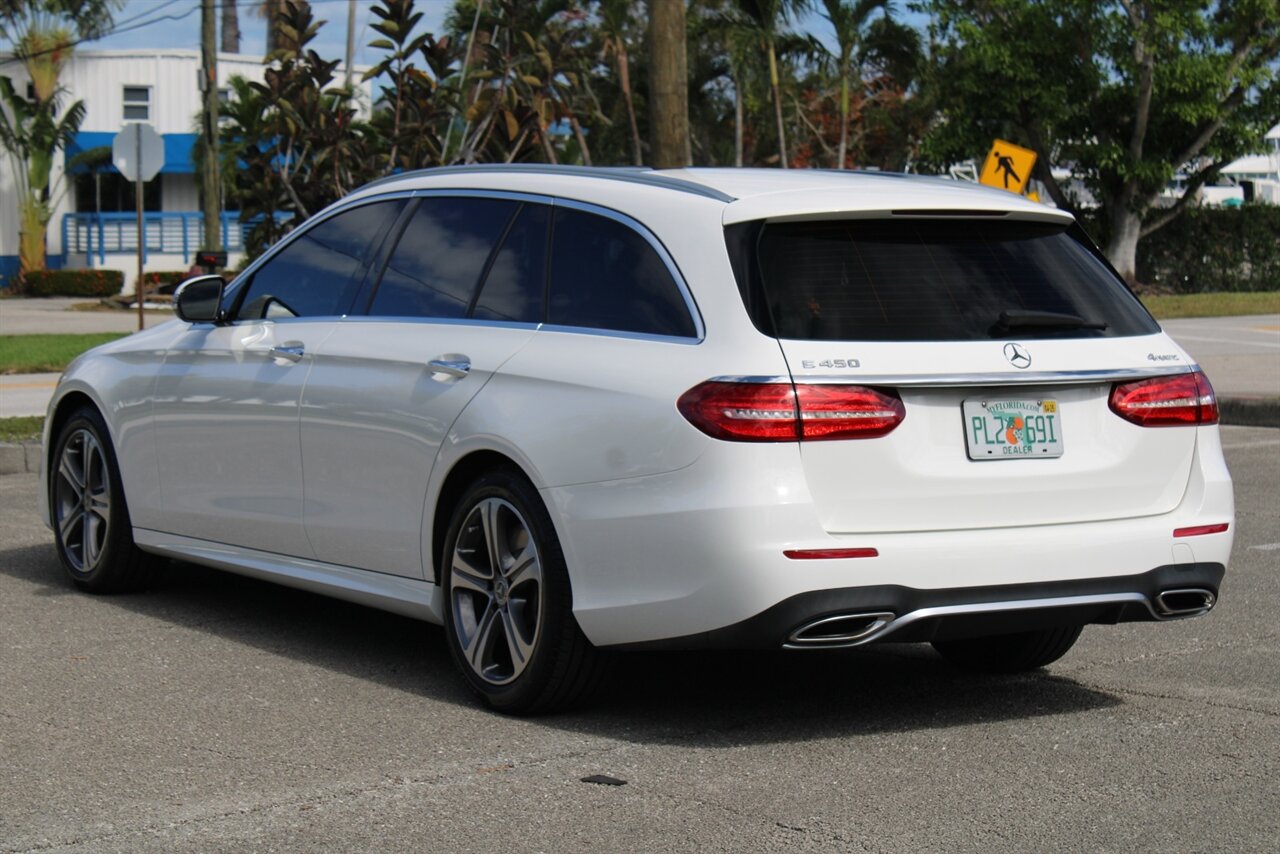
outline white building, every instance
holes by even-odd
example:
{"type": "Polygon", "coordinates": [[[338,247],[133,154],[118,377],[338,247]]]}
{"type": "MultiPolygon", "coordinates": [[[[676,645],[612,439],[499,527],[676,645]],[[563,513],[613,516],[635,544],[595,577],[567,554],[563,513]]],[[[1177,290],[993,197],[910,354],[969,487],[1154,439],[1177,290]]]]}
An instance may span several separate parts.
{"type": "MultiPolygon", "coordinates": [[[[83,101],[87,111],[74,143],[55,159],[51,186],[56,191],[54,212],[47,234],[47,256],[51,268],[112,268],[125,272],[125,292],[131,292],[136,274],[137,229],[133,189],[112,166],[100,175],[64,173],[66,160],[79,152],[110,144],[125,124],[147,121],[164,139],[165,163],[159,175],[144,187],[146,271],[164,271],[189,269],[202,238],[203,226],[193,154],[201,107],[199,50],[159,49],[153,50],[77,50],[62,72],[63,104],[83,101]]],[[[0,168],[0,285],[18,269],[18,202],[10,165],[0,168]]],[[[233,75],[260,82],[265,67],[257,56],[218,54],[218,85],[225,98],[233,75]]],[[[242,257],[243,232],[235,212],[223,213],[223,238],[232,266],[242,257]]],[[[8,53],[0,53],[0,75],[11,77],[19,93],[29,86],[25,68],[8,53]]],[[[364,83],[362,101],[367,107],[371,100],[371,88],[364,83]]]]}
{"type": "Polygon", "coordinates": [[[1280,124],[1276,124],[1264,137],[1265,147],[1264,153],[1246,156],[1231,163],[1222,170],[1222,175],[1241,187],[1248,181],[1252,186],[1252,195],[1254,200],[1280,205],[1280,124]]]}

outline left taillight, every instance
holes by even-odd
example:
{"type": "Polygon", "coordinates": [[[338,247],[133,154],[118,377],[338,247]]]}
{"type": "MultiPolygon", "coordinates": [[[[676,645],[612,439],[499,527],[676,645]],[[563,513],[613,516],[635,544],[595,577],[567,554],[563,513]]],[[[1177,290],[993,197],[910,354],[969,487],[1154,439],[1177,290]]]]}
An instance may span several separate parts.
{"type": "Polygon", "coordinates": [[[678,411],[695,427],[714,438],[752,442],[805,441],[869,438],[887,435],[905,418],[902,400],[894,394],[860,386],[831,384],[751,383],[713,380],[702,383],[684,393],[677,402],[678,411]]]}
{"type": "Polygon", "coordinates": [[[1219,412],[1215,395],[1207,377],[1200,371],[1117,384],[1113,388],[1108,402],[1112,411],[1129,422],[1146,427],[1209,425],[1219,423],[1219,412]]]}

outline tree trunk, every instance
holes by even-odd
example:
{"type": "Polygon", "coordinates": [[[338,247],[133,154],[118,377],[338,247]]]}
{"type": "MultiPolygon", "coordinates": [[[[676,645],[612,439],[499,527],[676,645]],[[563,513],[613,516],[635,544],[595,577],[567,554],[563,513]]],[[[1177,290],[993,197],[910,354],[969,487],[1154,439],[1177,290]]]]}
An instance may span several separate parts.
{"type": "Polygon", "coordinates": [[[1111,217],[1111,235],[1105,250],[1105,254],[1112,264],[1130,285],[1136,284],[1136,252],[1141,230],[1141,217],[1121,205],[1117,205],[1111,217]]]}
{"type": "Polygon", "coordinates": [[[20,201],[19,268],[19,279],[25,284],[25,275],[30,272],[46,269],[45,248],[45,241],[47,222],[42,216],[42,206],[37,199],[28,196],[20,201]]]}
{"type": "Polygon", "coordinates": [[[240,31],[238,19],[237,0],[222,0],[221,15],[221,27],[220,48],[221,52],[238,54],[240,50],[240,31]]]}
{"type": "Polygon", "coordinates": [[[775,108],[775,115],[777,127],[780,158],[780,164],[782,168],[789,168],[780,93],[780,84],[775,50],[773,45],[770,41],[767,46],[772,94],[775,108]]]}
{"type": "Polygon", "coordinates": [[[652,146],[651,155],[655,168],[678,168],[686,165],[689,148],[688,91],[686,45],[686,12],[684,0],[650,0],[650,98],[652,146]]]}
{"type": "Polygon", "coordinates": [[[842,170],[846,168],[846,161],[849,115],[849,82],[848,69],[842,65],[841,96],[840,118],[841,126],[837,157],[837,169],[842,170]]]}
{"type": "Polygon", "coordinates": [[[589,167],[593,165],[588,144],[580,124],[575,115],[571,113],[569,117],[570,124],[580,149],[584,165],[589,167]]]}
{"type": "Polygon", "coordinates": [[[280,13],[283,0],[263,0],[263,12],[267,22],[266,32],[265,53],[268,58],[279,46],[277,17],[280,13]]]}
{"type": "Polygon", "coordinates": [[[634,105],[629,73],[629,61],[626,48],[619,37],[616,55],[618,65],[620,85],[623,93],[628,116],[632,139],[633,155],[633,163],[638,166],[643,165],[643,158],[642,147],[634,105]]]}
{"type": "Polygon", "coordinates": [[[733,82],[734,88],[735,112],[734,116],[735,144],[735,167],[743,167],[744,151],[744,100],[741,88],[741,74],[737,74],[733,82]]]}

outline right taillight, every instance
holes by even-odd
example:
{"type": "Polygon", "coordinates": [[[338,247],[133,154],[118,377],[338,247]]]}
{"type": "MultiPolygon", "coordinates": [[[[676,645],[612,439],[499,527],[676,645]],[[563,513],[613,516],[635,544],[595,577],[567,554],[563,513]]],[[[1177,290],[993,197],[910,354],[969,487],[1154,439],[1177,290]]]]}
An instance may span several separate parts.
{"type": "Polygon", "coordinates": [[[1201,371],[1142,380],[1114,385],[1109,402],[1110,408],[1123,419],[1143,427],[1206,425],[1218,423],[1219,413],[1214,392],[1206,376],[1201,371]]]}
{"type": "Polygon", "coordinates": [[[678,410],[692,424],[711,437],[733,441],[760,442],[873,438],[890,433],[906,417],[903,403],[896,395],[861,386],[829,384],[753,383],[712,380],[702,383],[684,393],[677,402],[678,410]]]}

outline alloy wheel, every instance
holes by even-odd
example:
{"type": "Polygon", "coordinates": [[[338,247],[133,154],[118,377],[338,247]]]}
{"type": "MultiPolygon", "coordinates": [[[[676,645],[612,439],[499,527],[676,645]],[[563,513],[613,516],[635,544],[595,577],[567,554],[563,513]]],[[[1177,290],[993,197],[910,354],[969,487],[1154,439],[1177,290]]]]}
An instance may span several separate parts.
{"type": "Polygon", "coordinates": [[[490,685],[505,685],[516,679],[529,664],[541,635],[543,618],[543,571],[540,553],[527,521],[516,507],[506,500],[490,497],[477,502],[463,522],[451,556],[449,590],[453,628],[465,661],[474,673],[490,685]]]}
{"type": "Polygon", "coordinates": [[[65,556],[76,572],[89,573],[97,568],[102,558],[108,538],[111,512],[110,478],[106,455],[98,438],[88,429],[78,429],[70,435],[64,444],[58,462],[55,485],[55,502],[56,522],[65,556]]]}

